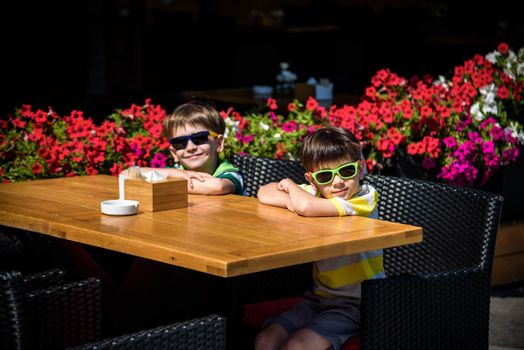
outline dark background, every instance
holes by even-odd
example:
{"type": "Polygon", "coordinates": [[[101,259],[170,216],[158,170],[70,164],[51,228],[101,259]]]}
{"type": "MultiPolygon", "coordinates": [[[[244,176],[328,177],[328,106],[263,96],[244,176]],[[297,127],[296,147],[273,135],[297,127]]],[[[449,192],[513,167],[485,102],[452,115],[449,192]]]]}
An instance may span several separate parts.
{"type": "Polygon", "coordinates": [[[281,61],[288,61],[301,82],[312,76],[330,78],[335,84],[335,92],[346,92],[361,95],[370,78],[378,69],[387,68],[405,77],[428,73],[434,76],[451,74],[454,66],[478,53],[483,55],[494,50],[499,42],[505,41],[515,50],[524,45],[524,19],[517,0],[500,0],[483,3],[478,1],[326,0],[319,1],[223,0],[178,1],[174,0],[64,0],[34,2],[16,1],[1,10],[2,59],[1,70],[3,90],[0,107],[4,119],[24,102],[39,108],[53,107],[59,114],[67,114],[73,109],[83,110],[96,120],[101,120],[116,108],[126,108],[132,103],[142,104],[148,96],[169,111],[182,102],[182,91],[242,87],[263,84],[274,85],[281,61]]]}

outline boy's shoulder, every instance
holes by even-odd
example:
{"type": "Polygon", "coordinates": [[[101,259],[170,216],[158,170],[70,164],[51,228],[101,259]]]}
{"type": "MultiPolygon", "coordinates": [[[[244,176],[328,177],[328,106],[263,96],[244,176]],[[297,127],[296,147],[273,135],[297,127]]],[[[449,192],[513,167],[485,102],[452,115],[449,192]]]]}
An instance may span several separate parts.
{"type": "Polygon", "coordinates": [[[225,159],[220,161],[213,175],[213,176],[217,176],[227,172],[239,172],[239,169],[231,164],[228,160],[225,159]]]}
{"type": "Polygon", "coordinates": [[[245,195],[245,191],[246,191],[243,178],[238,168],[234,166],[227,160],[221,160],[218,165],[213,175],[214,177],[227,179],[233,182],[235,189],[235,194],[241,195],[245,195]]]}

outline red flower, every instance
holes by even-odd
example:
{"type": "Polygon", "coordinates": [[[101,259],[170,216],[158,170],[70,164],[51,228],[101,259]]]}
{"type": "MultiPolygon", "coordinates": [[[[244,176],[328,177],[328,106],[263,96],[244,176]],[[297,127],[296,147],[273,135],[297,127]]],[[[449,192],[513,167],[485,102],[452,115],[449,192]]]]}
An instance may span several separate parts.
{"type": "Polygon", "coordinates": [[[42,172],[43,168],[41,164],[37,163],[36,163],[34,164],[33,164],[31,168],[32,168],[32,170],[33,174],[40,174],[42,172]]]}
{"type": "Polygon", "coordinates": [[[15,119],[11,119],[11,123],[16,127],[21,129],[24,128],[27,123],[24,121],[18,118],[13,118],[15,119]]]}
{"type": "Polygon", "coordinates": [[[271,98],[268,98],[267,101],[267,105],[270,109],[271,110],[277,110],[278,108],[278,106],[275,99],[271,98]]]}
{"type": "Polygon", "coordinates": [[[318,108],[319,104],[314,98],[310,97],[309,97],[306,103],[306,108],[309,110],[313,111],[318,108]]]}
{"type": "Polygon", "coordinates": [[[431,116],[432,113],[432,109],[431,108],[427,106],[423,106],[421,110],[421,114],[423,117],[427,117],[431,116]]]}
{"type": "Polygon", "coordinates": [[[373,100],[375,100],[376,95],[376,91],[375,87],[371,86],[369,87],[367,87],[365,91],[366,96],[370,97],[373,100]]]}
{"type": "Polygon", "coordinates": [[[509,48],[508,44],[504,43],[500,43],[498,46],[497,50],[502,54],[504,55],[508,53],[509,49],[509,48]]]}
{"type": "Polygon", "coordinates": [[[509,92],[506,86],[500,86],[497,92],[497,96],[502,99],[507,99],[509,96],[509,92]]]}

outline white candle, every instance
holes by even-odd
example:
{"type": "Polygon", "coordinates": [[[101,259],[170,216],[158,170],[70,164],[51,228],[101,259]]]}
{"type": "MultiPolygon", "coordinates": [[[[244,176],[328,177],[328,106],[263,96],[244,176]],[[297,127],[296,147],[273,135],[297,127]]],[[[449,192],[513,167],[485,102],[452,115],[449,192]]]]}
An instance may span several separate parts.
{"type": "Polygon", "coordinates": [[[121,174],[119,174],[119,199],[124,200],[125,198],[125,175],[121,174]]]}

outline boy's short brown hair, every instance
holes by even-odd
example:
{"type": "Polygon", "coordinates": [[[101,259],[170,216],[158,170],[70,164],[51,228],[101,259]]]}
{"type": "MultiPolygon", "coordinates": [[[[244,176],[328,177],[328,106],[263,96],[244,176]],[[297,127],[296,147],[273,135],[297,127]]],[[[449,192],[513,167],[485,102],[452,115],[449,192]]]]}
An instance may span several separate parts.
{"type": "Polygon", "coordinates": [[[308,172],[318,167],[327,164],[348,161],[356,161],[360,159],[361,151],[360,145],[354,134],[345,128],[333,127],[324,127],[317,130],[304,139],[300,152],[300,158],[304,167],[308,172]]]}
{"type": "Polygon", "coordinates": [[[174,129],[188,125],[203,125],[205,128],[218,134],[224,134],[225,130],[225,122],[213,104],[208,101],[198,100],[194,100],[179,106],[170,114],[164,119],[162,127],[163,135],[167,138],[171,138],[174,129]]]}

